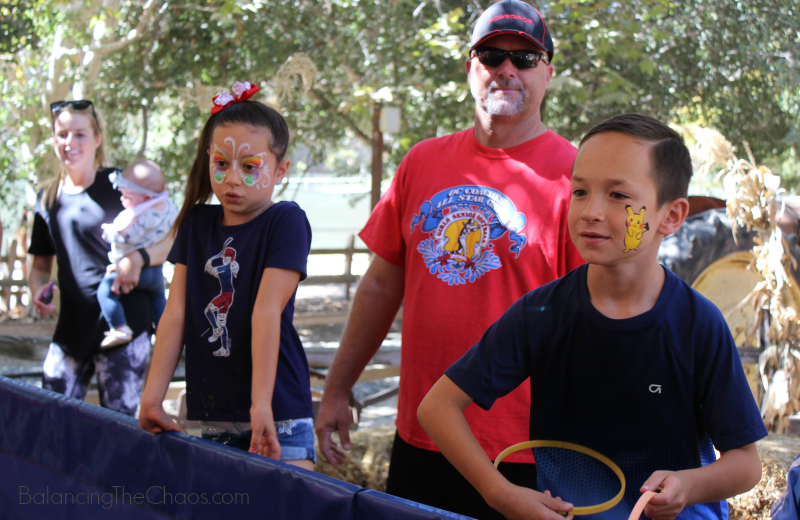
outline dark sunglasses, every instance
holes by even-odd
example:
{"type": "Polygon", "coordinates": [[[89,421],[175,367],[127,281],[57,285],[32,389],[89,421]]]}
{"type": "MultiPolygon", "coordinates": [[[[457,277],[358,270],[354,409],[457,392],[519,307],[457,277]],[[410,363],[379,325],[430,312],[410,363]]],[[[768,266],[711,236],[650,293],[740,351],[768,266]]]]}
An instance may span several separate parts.
{"type": "Polygon", "coordinates": [[[76,110],[84,110],[91,108],[93,116],[99,128],[99,121],[94,109],[93,104],[90,100],[80,100],[68,101],[58,101],[50,104],[51,115],[53,119],[64,109],[69,106],[76,110]]]}
{"type": "Polygon", "coordinates": [[[508,51],[491,47],[483,47],[472,50],[471,57],[477,57],[481,64],[490,67],[499,67],[505,60],[506,56],[509,56],[513,65],[519,70],[535,68],[539,62],[545,60],[545,54],[540,52],[529,50],[520,50],[508,51]]]}

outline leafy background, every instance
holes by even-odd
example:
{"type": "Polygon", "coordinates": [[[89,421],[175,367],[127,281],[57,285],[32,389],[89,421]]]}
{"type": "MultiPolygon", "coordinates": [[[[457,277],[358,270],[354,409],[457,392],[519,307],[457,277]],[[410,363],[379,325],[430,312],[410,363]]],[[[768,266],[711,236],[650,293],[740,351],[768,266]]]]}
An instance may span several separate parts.
{"type": "MultiPolygon", "coordinates": [[[[377,104],[401,107],[401,131],[385,137],[384,177],[390,177],[403,155],[418,141],[472,126],[474,108],[463,71],[471,27],[489,0],[85,0],[10,0],[0,6],[0,139],[0,197],[6,228],[17,218],[31,189],[51,177],[58,166],[53,152],[48,105],[54,100],[91,98],[104,116],[109,163],[123,167],[141,154],[160,162],[174,187],[179,187],[193,160],[198,134],[207,116],[213,94],[246,79],[263,87],[263,100],[279,108],[293,129],[293,174],[322,170],[342,175],[365,175],[369,170],[373,110],[377,104]]],[[[537,3],[554,35],[556,73],[545,101],[545,124],[572,141],[609,115],[631,111],[646,113],[686,129],[690,143],[694,126],[717,129],[739,148],[747,140],[758,160],[783,177],[786,188],[797,191],[800,136],[800,12],[794,0],[638,0],[624,1],[544,0],[537,3]]]]}

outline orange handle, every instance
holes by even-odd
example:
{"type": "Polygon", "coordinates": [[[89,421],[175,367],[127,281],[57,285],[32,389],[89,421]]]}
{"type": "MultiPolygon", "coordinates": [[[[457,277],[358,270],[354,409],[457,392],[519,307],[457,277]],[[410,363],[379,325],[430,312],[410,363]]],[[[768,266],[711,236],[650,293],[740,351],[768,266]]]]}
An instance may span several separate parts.
{"type": "Polygon", "coordinates": [[[640,517],[644,509],[647,504],[657,493],[650,491],[645,491],[635,505],[629,517],[629,520],[639,520],[640,517]]]}

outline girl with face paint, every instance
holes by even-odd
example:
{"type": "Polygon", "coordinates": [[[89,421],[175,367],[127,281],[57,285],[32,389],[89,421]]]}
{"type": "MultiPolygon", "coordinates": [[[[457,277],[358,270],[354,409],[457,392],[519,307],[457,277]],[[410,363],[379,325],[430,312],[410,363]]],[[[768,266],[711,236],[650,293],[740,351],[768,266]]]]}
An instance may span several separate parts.
{"type": "Polygon", "coordinates": [[[272,193],[287,173],[290,162],[284,158],[289,142],[288,125],[277,111],[249,98],[260,89],[247,83],[235,83],[233,96],[224,92],[215,97],[211,115],[202,132],[195,161],[186,184],[185,201],[175,225],[178,237],[168,259],[176,265],[167,306],[161,320],[150,372],[139,417],[142,428],[153,433],[182,429],[165,414],[161,404],[185,343],[188,419],[202,421],[203,437],[313,470],[315,459],[309,368],[299,337],[292,324],[297,283],[304,278],[312,233],[304,212],[293,202],[272,203],[272,193]],[[208,204],[213,194],[220,204],[208,204]]]}

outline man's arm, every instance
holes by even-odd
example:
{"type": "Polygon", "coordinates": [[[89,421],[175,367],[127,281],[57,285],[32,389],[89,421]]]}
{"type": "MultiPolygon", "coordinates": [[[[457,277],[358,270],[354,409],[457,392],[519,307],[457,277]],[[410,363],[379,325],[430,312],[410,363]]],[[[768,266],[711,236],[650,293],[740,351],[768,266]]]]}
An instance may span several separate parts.
{"type": "Polygon", "coordinates": [[[380,347],[390,328],[398,311],[404,295],[404,268],[393,264],[379,257],[375,256],[358,287],[339,347],[327,376],[323,395],[315,425],[321,451],[334,467],[344,462],[344,454],[331,439],[333,431],[338,431],[342,448],[347,451],[350,447],[349,434],[350,417],[347,399],[348,394],[366,365],[380,347]]]}
{"type": "Polygon", "coordinates": [[[721,501],[752,489],[760,480],[762,466],[755,444],[751,443],[742,447],[721,452],[718,460],[704,467],[675,472],[667,471],[655,471],[643,485],[640,491],[654,491],[661,488],[661,492],[650,500],[644,511],[647,517],[656,520],[672,520],[687,506],[702,503],[721,501]]]}
{"type": "MultiPolygon", "coordinates": [[[[119,261],[116,265],[117,276],[112,286],[112,291],[117,294],[121,293],[126,294],[135,288],[138,283],[140,274],[144,264],[144,260],[141,254],[138,250],[134,250],[119,261]]],[[[149,265],[159,265],[165,262],[174,242],[174,237],[170,232],[158,243],[145,249],[150,259],[149,265]]]]}
{"type": "Polygon", "coordinates": [[[509,482],[494,466],[472,433],[462,411],[474,400],[445,375],[435,384],[421,403],[417,414],[419,422],[447,459],[475,488],[491,507],[510,519],[529,519],[560,520],[564,519],[556,511],[570,511],[572,505],[552,496],[548,492],[544,493],[517,486],[509,482]]]}

